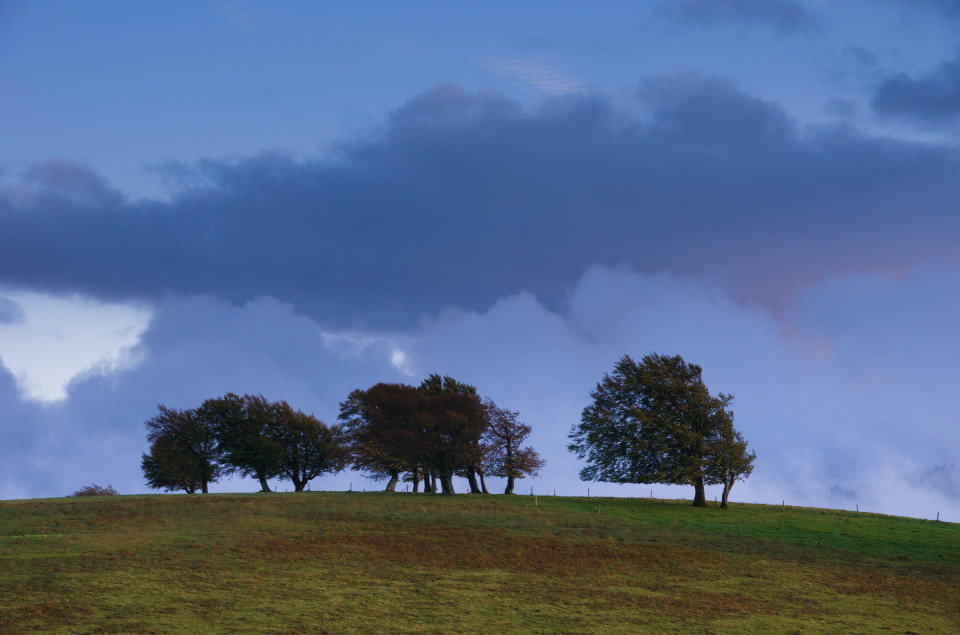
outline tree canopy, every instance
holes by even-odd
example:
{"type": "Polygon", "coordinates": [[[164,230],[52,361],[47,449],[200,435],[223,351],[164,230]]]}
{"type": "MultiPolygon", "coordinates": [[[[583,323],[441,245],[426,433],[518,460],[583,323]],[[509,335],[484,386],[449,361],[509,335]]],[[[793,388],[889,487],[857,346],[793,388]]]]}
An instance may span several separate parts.
{"type": "Polygon", "coordinates": [[[215,430],[194,410],[178,410],[158,405],[159,414],[144,422],[147,429],[147,441],[151,444],[149,454],[142,455],[141,466],[149,486],[158,489],[177,490],[181,489],[191,494],[199,490],[206,494],[210,482],[215,482],[223,472],[222,453],[215,430]]]}
{"type": "Polygon", "coordinates": [[[591,393],[592,402],[583,410],[580,423],[571,428],[569,449],[588,462],[580,473],[581,479],[623,483],[655,483],[688,484],[695,486],[694,506],[705,505],[704,485],[723,483],[725,487],[724,502],[734,482],[751,474],[755,454],[747,453],[746,443],[733,428],[733,413],[728,409],[733,397],[722,393],[712,397],[702,380],[702,367],[684,361],[679,355],[671,357],[653,353],[645,356],[639,364],[626,355],[618,361],[612,373],[606,374],[591,393]]]}
{"type": "Polygon", "coordinates": [[[518,444],[529,434],[530,428],[516,421],[517,413],[498,409],[492,401],[482,402],[474,386],[458,381],[451,377],[432,374],[416,388],[402,384],[377,384],[366,390],[354,390],[341,405],[340,417],[349,435],[354,466],[375,478],[388,478],[387,491],[394,491],[400,476],[407,473],[416,490],[422,477],[427,491],[436,491],[430,480],[439,479],[442,493],[454,494],[453,475],[466,477],[472,493],[486,493],[485,471],[507,478],[510,492],[515,478],[536,474],[543,463],[531,448],[520,448],[518,444]]]}
{"type": "Polygon", "coordinates": [[[475,388],[448,377],[432,375],[418,388],[402,384],[378,384],[366,390],[354,390],[341,406],[340,416],[350,436],[354,465],[374,477],[389,477],[387,491],[393,491],[401,473],[435,473],[445,494],[455,493],[452,478],[455,472],[468,469],[478,464],[480,455],[479,441],[485,427],[484,411],[475,388]]]}
{"type": "Polygon", "coordinates": [[[200,491],[206,493],[208,484],[224,474],[238,474],[257,478],[263,492],[270,492],[266,479],[278,477],[291,481],[296,491],[302,491],[310,480],[324,473],[339,471],[345,467],[348,456],[345,437],[340,426],[327,426],[316,418],[294,409],[284,401],[270,402],[261,396],[228,394],[222,397],[206,400],[198,409],[179,411],[159,405],[160,413],[146,422],[150,452],[142,456],[141,466],[149,487],[172,490],[181,489],[189,493],[200,491]]]}
{"type": "Polygon", "coordinates": [[[500,408],[491,400],[487,399],[484,404],[488,425],[484,433],[484,466],[490,475],[508,479],[504,494],[513,494],[515,479],[527,476],[537,476],[545,463],[538,453],[531,446],[521,447],[523,442],[531,432],[531,427],[518,421],[519,412],[500,408]]]}

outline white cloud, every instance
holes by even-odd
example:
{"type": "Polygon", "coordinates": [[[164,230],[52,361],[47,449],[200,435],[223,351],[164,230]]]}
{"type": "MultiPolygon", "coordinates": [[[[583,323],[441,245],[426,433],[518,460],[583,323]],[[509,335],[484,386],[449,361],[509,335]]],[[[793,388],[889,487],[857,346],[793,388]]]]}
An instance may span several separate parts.
{"type": "Polygon", "coordinates": [[[19,320],[0,321],[0,361],[13,373],[22,392],[27,398],[42,401],[54,401],[66,398],[69,381],[83,373],[109,373],[137,361],[128,352],[148,326],[150,311],[134,306],[99,303],[74,295],[61,297],[29,292],[7,292],[6,299],[19,309],[19,320]]]}

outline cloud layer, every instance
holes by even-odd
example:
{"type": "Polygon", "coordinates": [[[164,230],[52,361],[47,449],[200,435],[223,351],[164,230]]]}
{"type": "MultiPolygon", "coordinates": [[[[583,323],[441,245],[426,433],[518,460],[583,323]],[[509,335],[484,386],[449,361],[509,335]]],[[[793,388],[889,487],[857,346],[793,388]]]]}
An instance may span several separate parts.
{"type": "Polygon", "coordinates": [[[659,16],[685,25],[703,27],[727,24],[772,28],[781,35],[786,35],[817,30],[821,26],[815,15],[805,7],[804,3],[793,0],[673,0],[659,4],[656,12],[659,16]]]}
{"type": "Polygon", "coordinates": [[[871,105],[877,113],[884,117],[903,120],[928,128],[957,124],[960,119],[960,57],[943,62],[931,71],[918,75],[899,73],[886,78],[879,85],[872,99],[871,105]]]}
{"type": "Polygon", "coordinates": [[[735,297],[782,309],[797,290],[832,273],[905,271],[932,258],[950,262],[958,256],[956,201],[960,192],[960,162],[956,149],[867,136],[850,129],[801,126],[777,105],[745,93],[730,81],[693,74],[652,77],[637,88],[639,116],[617,108],[600,95],[552,98],[530,111],[496,93],[468,93],[448,84],[412,98],[377,129],[343,143],[322,157],[299,159],[273,153],[239,161],[167,166],[166,173],[183,185],[168,201],[125,201],[87,169],[60,161],[34,167],[21,182],[6,187],[0,200],[0,283],[52,292],[77,291],[107,300],[160,299],[167,293],[212,294],[240,303],[265,294],[293,303],[304,313],[340,324],[404,324],[449,305],[478,309],[507,294],[528,290],[554,307],[587,264],[628,265],[640,272],[708,276],[735,297]]]}
{"type": "MultiPolygon", "coordinates": [[[[224,392],[261,392],[272,399],[283,399],[332,423],[348,391],[384,380],[415,383],[431,372],[447,373],[474,385],[501,405],[517,410],[534,431],[530,441],[549,462],[540,479],[522,482],[519,491],[578,494],[647,495],[649,487],[585,484],[575,478],[581,465],[566,449],[567,434],[589,399],[589,391],[622,354],[677,353],[702,365],[709,389],[734,394],[735,423],[759,455],[754,477],[734,489],[734,499],[863,509],[953,520],[948,510],[957,508],[960,483],[952,450],[960,440],[953,418],[960,405],[953,389],[951,365],[958,353],[953,331],[960,314],[960,305],[948,291],[960,283],[960,268],[926,268],[907,277],[864,275],[826,281],[803,293],[786,323],[759,307],[744,307],[714,285],[667,275],[645,276],[625,268],[589,267],[558,310],[552,309],[530,293],[509,294],[482,310],[446,309],[398,336],[335,332],[284,303],[265,297],[236,307],[207,295],[163,301],[136,351],[141,363],[134,368],[76,378],[67,401],[42,406],[20,402],[8,375],[0,374],[0,408],[22,425],[4,427],[4,446],[22,449],[1,467],[2,497],[62,495],[88,482],[110,483],[127,493],[147,491],[139,473],[139,456],[145,448],[142,421],[154,414],[157,402],[185,409],[224,392]],[[933,309],[918,317],[918,306],[933,309]]],[[[318,480],[314,489],[379,488],[353,473],[318,480]]],[[[656,496],[690,497],[689,488],[653,486],[656,496]]],[[[214,490],[255,490],[255,483],[234,482],[216,486],[214,490]]]]}

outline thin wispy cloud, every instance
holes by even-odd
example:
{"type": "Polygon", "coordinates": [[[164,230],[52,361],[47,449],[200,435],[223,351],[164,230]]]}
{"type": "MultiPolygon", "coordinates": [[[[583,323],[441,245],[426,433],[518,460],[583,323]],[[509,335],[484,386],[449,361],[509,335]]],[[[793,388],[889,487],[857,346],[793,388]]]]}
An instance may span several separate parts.
{"type": "Polygon", "coordinates": [[[561,70],[556,65],[541,57],[517,57],[515,58],[503,58],[492,61],[488,64],[498,73],[509,80],[512,84],[523,89],[553,95],[561,95],[577,93],[586,90],[587,85],[573,78],[561,70]]]}

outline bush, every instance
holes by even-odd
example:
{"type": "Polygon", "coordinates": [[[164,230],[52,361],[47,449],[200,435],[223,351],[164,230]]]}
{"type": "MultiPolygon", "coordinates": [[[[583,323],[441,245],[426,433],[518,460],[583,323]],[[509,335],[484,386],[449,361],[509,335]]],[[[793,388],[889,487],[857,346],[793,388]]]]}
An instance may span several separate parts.
{"type": "Polygon", "coordinates": [[[119,492],[109,485],[104,487],[94,484],[85,486],[72,493],[71,496],[91,496],[114,495],[118,495],[119,492]]]}

